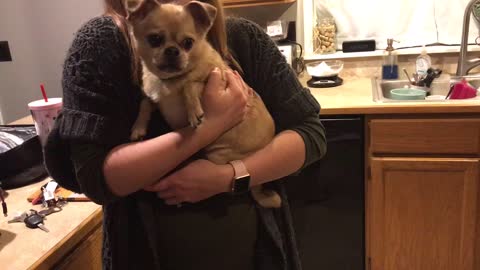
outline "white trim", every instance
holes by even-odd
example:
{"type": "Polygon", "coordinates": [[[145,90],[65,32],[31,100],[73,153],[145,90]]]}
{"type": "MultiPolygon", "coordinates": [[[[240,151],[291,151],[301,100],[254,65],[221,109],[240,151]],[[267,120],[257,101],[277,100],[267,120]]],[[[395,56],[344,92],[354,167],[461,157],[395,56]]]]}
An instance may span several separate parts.
{"type": "MultiPolygon", "coordinates": [[[[304,60],[318,60],[341,59],[355,58],[370,57],[376,57],[383,56],[384,50],[381,49],[379,50],[364,52],[344,53],[341,51],[337,51],[336,53],[326,54],[312,54],[306,53],[304,60]]],[[[430,47],[427,47],[427,53],[430,54],[453,53],[458,53],[460,50],[460,46],[434,46],[430,47]]],[[[416,55],[421,53],[422,47],[417,47],[415,48],[397,49],[396,51],[398,55],[416,55]]],[[[480,51],[480,46],[476,45],[468,45],[468,52],[475,51],[480,51]]]]}
{"type": "MultiPolygon", "coordinates": [[[[303,2],[306,0],[297,0],[297,4],[296,21],[296,41],[301,44],[305,44],[304,39],[304,28],[305,30],[304,23],[304,19],[300,19],[298,18],[303,18],[304,14],[303,9],[303,2]]],[[[305,51],[304,51],[302,56],[306,55],[305,54],[305,51]]]]}
{"type": "Polygon", "coordinates": [[[305,59],[310,55],[312,54],[313,50],[313,42],[312,38],[313,34],[313,22],[315,18],[313,18],[313,0],[303,0],[303,16],[302,16],[298,18],[303,18],[304,36],[303,34],[304,42],[304,51],[305,59]]]}
{"type": "Polygon", "coordinates": [[[4,124],[4,120],[1,109],[0,107],[0,125],[3,125],[4,124]]]}

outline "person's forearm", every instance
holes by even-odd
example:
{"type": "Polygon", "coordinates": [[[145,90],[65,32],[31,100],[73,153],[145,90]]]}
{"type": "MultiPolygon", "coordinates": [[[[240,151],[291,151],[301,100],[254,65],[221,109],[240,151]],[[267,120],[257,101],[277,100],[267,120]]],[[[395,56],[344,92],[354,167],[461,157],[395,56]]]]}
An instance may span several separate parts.
{"type": "Polygon", "coordinates": [[[103,168],[104,175],[107,183],[113,193],[120,196],[124,196],[139,190],[148,185],[152,184],[165,175],[185,160],[214,140],[217,135],[208,124],[202,124],[196,129],[189,127],[184,128],[149,140],[121,145],[111,150],[107,156],[103,168]]]}
{"type": "Polygon", "coordinates": [[[286,130],[276,135],[272,141],[267,146],[242,160],[251,176],[251,186],[255,186],[278,179],[291,174],[301,168],[305,160],[305,144],[301,136],[296,131],[286,130]]]}

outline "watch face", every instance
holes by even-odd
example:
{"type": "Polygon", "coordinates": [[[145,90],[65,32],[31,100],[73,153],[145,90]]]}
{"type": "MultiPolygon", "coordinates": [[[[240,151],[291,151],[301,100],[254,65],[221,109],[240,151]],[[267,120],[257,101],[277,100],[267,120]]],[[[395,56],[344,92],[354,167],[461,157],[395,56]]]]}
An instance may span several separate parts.
{"type": "Polygon", "coordinates": [[[245,193],[249,191],[250,180],[250,176],[244,176],[246,177],[242,177],[235,180],[234,185],[234,193],[236,194],[240,194],[245,193]]]}

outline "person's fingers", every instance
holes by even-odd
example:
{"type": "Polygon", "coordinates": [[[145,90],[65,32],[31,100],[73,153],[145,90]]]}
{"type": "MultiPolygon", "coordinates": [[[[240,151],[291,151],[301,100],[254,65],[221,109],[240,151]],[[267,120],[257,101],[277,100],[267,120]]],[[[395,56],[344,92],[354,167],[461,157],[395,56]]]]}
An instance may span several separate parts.
{"type": "Polygon", "coordinates": [[[170,199],[175,197],[179,194],[178,193],[175,189],[167,189],[169,190],[161,191],[157,192],[157,196],[163,199],[170,199]]]}
{"type": "MultiPolygon", "coordinates": [[[[239,75],[238,72],[234,71],[233,77],[235,77],[235,81],[231,83],[233,89],[235,87],[234,91],[231,91],[232,95],[234,95],[236,100],[241,100],[240,104],[248,105],[247,104],[249,93],[249,88],[250,88],[243,80],[239,75]]],[[[229,86],[230,84],[230,79],[234,80],[231,77],[229,80],[229,86]]]]}
{"type": "Polygon", "coordinates": [[[234,72],[238,79],[242,80],[243,82],[243,80],[242,76],[238,73],[239,72],[235,70],[234,72]]]}
{"type": "Polygon", "coordinates": [[[167,197],[159,195],[159,193],[157,193],[157,197],[160,199],[165,200],[163,201],[171,200],[177,198],[176,196],[169,196],[167,197]]]}
{"type": "Polygon", "coordinates": [[[226,73],[227,81],[227,88],[231,89],[234,88],[242,88],[242,86],[239,80],[236,75],[232,72],[227,71],[226,73]]]}
{"type": "Polygon", "coordinates": [[[183,202],[180,198],[176,197],[168,199],[165,200],[165,204],[170,205],[178,205],[182,203],[183,202]]]}
{"type": "Polygon", "coordinates": [[[248,85],[245,82],[239,73],[235,70],[234,73],[237,76],[238,80],[247,96],[252,96],[253,94],[253,89],[248,85]]]}
{"type": "Polygon", "coordinates": [[[206,86],[206,91],[217,91],[225,89],[226,83],[224,79],[222,77],[222,71],[218,68],[214,68],[212,72],[210,73],[206,86]]]}
{"type": "Polygon", "coordinates": [[[240,81],[242,85],[244,92],[248,95],[250,95],[250,91],[252,88],[247,85],[244,80],[240,78],[240,81]]]}
{"type": "Polygon", "coordinates": [[[237,82],[243,87],[244,90],[245,88],[245,83],[239,73],[235,70],[233,71],[236,78],[237,78],[237,82]]]}
{"type": "Polygon", "coordinates": [[[154,191],[158,192],[167,190],[171,188],[172,186],[171,180],[170,182],[168,178],[164,178],[166,179],[161,180],[155,184],[152,185],[144,188],[147,191],[154,191]]]}

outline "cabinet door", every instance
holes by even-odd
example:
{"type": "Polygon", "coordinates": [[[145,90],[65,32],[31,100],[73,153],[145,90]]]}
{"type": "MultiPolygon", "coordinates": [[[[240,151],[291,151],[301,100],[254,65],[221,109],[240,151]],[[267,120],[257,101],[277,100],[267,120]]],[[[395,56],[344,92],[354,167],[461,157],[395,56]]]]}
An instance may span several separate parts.
{"type": "Polygon", "coordinates": [[[368,184],[369,208],[371,220],[369,233],[371,264],[373,270],[474,270],[474,258],[480,254],[479,250],[475,251],[475,230],[477,226],[477,211],[479,187],[479,159],[402,158],[371,158],[371,180],[368,184]]]}

